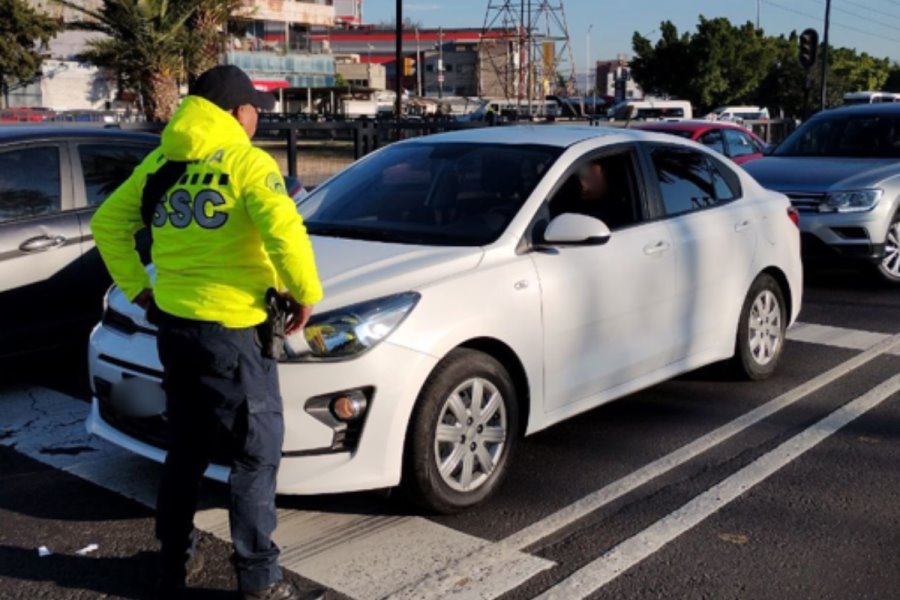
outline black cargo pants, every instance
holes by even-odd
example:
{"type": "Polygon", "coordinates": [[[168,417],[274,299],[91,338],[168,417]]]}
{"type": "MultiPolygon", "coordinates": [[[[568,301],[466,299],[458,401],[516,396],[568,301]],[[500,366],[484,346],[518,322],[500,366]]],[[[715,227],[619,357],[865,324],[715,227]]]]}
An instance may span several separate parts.
{"type": "Polygon", "coordinates": [[[159,490],[157,509],[156,534],[161,543],[164,568],[182,573],[195,543],[193,520],[197,507],[201,478],[213,455],[225,454],[230,460],[230,525],[239,585],[243,591],[256,591],[282,579],[277,561],[279,550],[270,537],[277,524],[275,501],[276,476],[280,460],[284,431],[282,405],[275,361],[262,356],[254,328],[230,329],[216,323],[188,320],[161,313],[159,317],[158,349],[164,372],[170,445],[159,490]]]}

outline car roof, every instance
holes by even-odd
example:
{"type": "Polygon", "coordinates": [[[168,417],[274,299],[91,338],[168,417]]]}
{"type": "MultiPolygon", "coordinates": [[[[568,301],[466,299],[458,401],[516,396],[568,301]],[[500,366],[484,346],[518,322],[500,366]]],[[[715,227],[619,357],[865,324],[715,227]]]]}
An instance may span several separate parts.
{"type": "Polygon", "coordinates": [[[0,125],[0,143],[36,140],[56,140],[74,138],[89,138],[101,140],[123,140],[159,144],[159,136],[151,133],[124,130],[116,128],[77,126],[43,125],[14,125],[0,125]]]}
{"type": "Polygon", "coordinates": [[[737,129],[742,131],[746,131],[745,127],[726,121],[697,120],[663,121],[658,122],[654,121],[640,123],[634,126],[635,128],[659,131],[695,131],[703,129],[720,128],[724,128],[737,129]]]}
{"type": "Polygon", "coordinates": [[[838,107],[818,112],[812,118],[816,119],[828,116],[835,115],[845,116],[852,115],[879,115],[877,114],[896,116],[900,116],[900,103],[880,103],[855,105],[838,107]]]}
{"type": "Polygon", "coordinates": [[[414,143],[422,141],[444,143],[452,142],[467,143],[484,143],[518,145],[529,144],[566,148],[584,140],[606,137],[611,138],[610,143],[656,139],[648,132],[625,128],[561,125],[513,125],[511,126],[474,128],[430,135],[425,138],[414,138],[404,143],[414,143]]]}

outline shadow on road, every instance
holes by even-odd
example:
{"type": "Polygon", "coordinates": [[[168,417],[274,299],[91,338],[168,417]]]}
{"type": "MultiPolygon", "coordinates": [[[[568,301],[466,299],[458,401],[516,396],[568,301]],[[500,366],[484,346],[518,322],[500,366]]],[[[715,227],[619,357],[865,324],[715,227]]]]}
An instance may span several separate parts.
{"type": "MultiPolygon", "coordinates": [[[[133,599],[156,599],[155,586],[157,556],[156,552],[142,551],[127,557],[97,557],[54,554],[41,558],[35,550],[0,545],[0,576],[22,581],[51,582],[59,587],[71,590],[90,591],[109,596],[133,599]]],[[[186,600],[228,600],[239,597],[236,592],[199,588],[192,588],[177,596],[186,600]]]]}

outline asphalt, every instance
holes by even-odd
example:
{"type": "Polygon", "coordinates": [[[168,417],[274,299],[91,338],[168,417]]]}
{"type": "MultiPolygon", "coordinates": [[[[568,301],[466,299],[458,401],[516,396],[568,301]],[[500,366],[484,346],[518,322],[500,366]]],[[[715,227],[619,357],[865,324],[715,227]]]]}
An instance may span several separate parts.
{"type": "MultiPolygon", "coordinates": [[[[892,396],[597,590],[586,596],[593,598],[900,598],[900,477],[900,394],[892,396]]],[[[703,369],[581,415],[522,441],[505,486],[491,502],[463,514],[439,517],[422,515],[434,523],[496,543],[857,355],[860,351],[790,341],[777,375],[766,382],[736,382],[717,369],[703,369]]],[[[4,447],[0,417],[0,598],[150,598],[155,548],[152,512],[142,505],[4,447]],[[95,542],[99,549],[81,558],[75,551],[95,542]],[[52,556],[38,557],[37,547],[50,547],[52,556]]],[[[883,355],[594,512],[535,542],[525,552],[553,562],[552,566],[499,597],[510,600],[535,597],[591,565],[593,561],[796,436],[871,388],[900,372],[900,357],[883,355]]],[[[801,322],[892,334],[900,332],[900,288],[887,287],[849,270],[809,272],[801,322]]],[[[86,399],[83,356],[79,339],[72,346],[20,361],[0,375],[0,393],[11,386],[37,385],[86,399]]],[[[379,515],[421,515],[397,496],[370,493],[312,498],[280,498],[281,508],[379,515]]],[[[205,566],[192,598],[235,598],[228,543],[204,533],[200,548],[205,566]]],[[[311,582],[291,573],[301,587],[311,582]]]]}

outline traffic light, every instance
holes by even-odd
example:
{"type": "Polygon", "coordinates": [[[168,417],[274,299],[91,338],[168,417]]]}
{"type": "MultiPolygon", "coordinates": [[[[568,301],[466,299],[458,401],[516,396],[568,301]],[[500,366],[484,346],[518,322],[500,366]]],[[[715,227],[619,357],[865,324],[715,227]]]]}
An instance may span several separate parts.
{"type": "Polygon", "coordinates": [[[818,35],[816,30],[809,28],[802,32],[799,39],[799,62],[804,68],[809,69],[813,66],[816,60],[818,45],[818,35]]]}
{"type": "Polygon", "coordinates": [[[403,68],[402,72],[403,76],[408,77],[415,75],[415,62],[413,58],[409,57],[405,57],[403,60],[403,68]]]}

